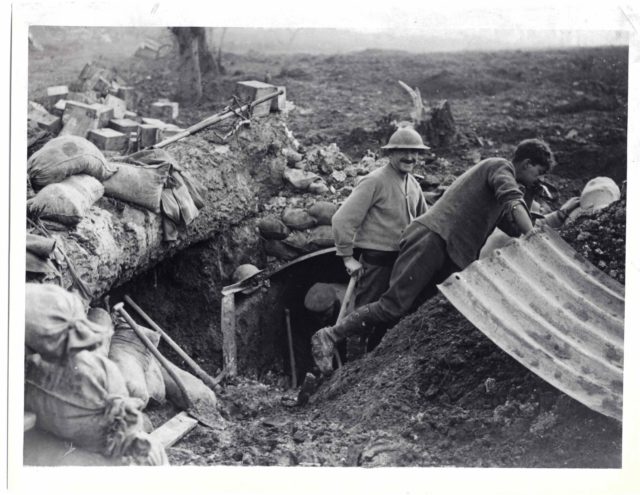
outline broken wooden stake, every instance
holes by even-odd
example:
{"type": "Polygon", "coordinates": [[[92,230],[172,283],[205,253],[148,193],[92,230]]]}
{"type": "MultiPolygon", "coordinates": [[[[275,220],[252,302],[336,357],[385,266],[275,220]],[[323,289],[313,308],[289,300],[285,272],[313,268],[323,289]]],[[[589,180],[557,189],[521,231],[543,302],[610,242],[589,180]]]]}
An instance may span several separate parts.
{"type": "Polygon", "coordinates": [[[176,443],[197,426],[198,421],[183,411],[178,414],[155,430],[150,435],[153,439],[161,443],[164,448],[168,448],[172,446],[176,443]]]}

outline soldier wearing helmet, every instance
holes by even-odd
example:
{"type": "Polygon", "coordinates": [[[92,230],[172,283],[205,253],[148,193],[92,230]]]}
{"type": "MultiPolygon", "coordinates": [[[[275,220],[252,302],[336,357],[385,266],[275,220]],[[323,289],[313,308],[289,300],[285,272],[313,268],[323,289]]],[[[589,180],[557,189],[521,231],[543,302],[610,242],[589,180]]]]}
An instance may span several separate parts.
{"type": "MultiPolygon", "coordinates": [[[[391,270],[398,254],[400,238],[404,230],[414,218],[426,212],[427,207],[421,188],[411,173],[429,148],[425,146],[419,134],[412,127],[403,127],[396,130],[382,149],[390,162],[363,177],[356,187],[332,218],[332,229],[338,256],[342,257],[347,273],[358,278],[355,294],[355,308],[376,300],[388,289],[391,270]]],[[[369,348],[376,343],[374,338],[369,348]]]]}

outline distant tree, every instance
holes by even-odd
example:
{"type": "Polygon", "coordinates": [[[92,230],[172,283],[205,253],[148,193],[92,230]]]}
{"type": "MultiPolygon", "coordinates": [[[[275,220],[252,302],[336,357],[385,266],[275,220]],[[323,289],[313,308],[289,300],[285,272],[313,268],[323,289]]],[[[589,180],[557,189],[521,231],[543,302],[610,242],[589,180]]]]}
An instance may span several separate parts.
{"type": "Polygon", "coordinates": [[[210,75],[216,78],[219,73],[218,66],[213,55],[207,46],[207,40],[205,28],[201,27],[171,27],[170,30],[176,38],[178,44],[180,61],[179,66],[179,100],[191,103],[198,102],[203,96],[202,81],[203,75],[210,75]]]}

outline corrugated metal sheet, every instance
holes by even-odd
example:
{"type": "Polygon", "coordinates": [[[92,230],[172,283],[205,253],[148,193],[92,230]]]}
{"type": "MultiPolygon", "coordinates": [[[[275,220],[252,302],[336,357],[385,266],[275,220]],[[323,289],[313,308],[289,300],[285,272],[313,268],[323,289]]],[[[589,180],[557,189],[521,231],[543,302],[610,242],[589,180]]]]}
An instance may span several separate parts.
{"type": "Polygon", "coordinates": [[[464,316],[495,343],[523,365],[560,390],[594,410],[618,420],[622,418],[624,305],[624,287],[584,259],[552,230],[547,227],[533,231],[484,259],[474,262],[461,272],[454,274],[440,285],[439,289],[464,316]]]}

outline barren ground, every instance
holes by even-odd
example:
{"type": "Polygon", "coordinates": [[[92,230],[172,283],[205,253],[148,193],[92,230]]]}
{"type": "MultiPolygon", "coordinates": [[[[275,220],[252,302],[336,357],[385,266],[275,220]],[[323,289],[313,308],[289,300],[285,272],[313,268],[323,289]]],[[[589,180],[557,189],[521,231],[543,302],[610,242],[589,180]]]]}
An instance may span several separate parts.
{"type": "MultiPolygon", "coordinates": [[[[341,368],[305,408],[286,408],[281,397],[290,395],[283,377],[272,374],[254,379],[240,378],[219,393],[229,415],[225,426],[215,432],[200,426],[168,452],[172,464],[376,466],[468,466],[612,468],[621,466],[621,426],[565,396],[510,358],[461,316],[443,297],[436,297],[390,330],[374,352],[341,368]],[[497,381],[490,394],[484,385],[488,377],[497,381]]],[[[408,119],[409,99],[397,84],[398,79],[419,87],[427,104],[448,98],[461,137],[448,149],[435,149],[439,165],[426,165],[421,173],[436,175],[445,183],[482,157],[504,154],[522,138],[539,136],[549,141],[560,163],[550,180],[561,191],[561,201],[578,193],[589,178],[607,174],[619,184],[626,179],[627,53],[626,48],[596,48],[578,50],[447,54],[416,54],[367,51],[337,56],[276,56],[224,54],[225,75],[207,84],[204,101],[193,107],[182,106],[178,124],[190,125],[224,107],[237,80],[261,79],[268,70],[274,84],[286,85],[288,98],[297,105],[288,118],[290,128],[303,145],[336,143],[353,160],[359,160],[367,150],[376,151],[385,139],[390,119],[408,119]]],[[[87,61],[96,60],[118,69],[142,94],[141,109],[159,97],[174,98],[176,89],[175,62],[170,58],[154,61],[131,58],[140,35],[132,31],[107,39],[90,31],[73,36],[63,30],[35,33],[45,50],[29,54],[29,98],[39,97],[47,86],[72,82],[87,61]]],[[[625,201],[621,201],[596,218],[586,218],[562,234],[577,250],[624,283],[625,201]]],[[[149,412],[156,426],[174,412],[164,409],[149,412]]],[[[198,334],[189,342],[197,348],[198,334]]]]}

